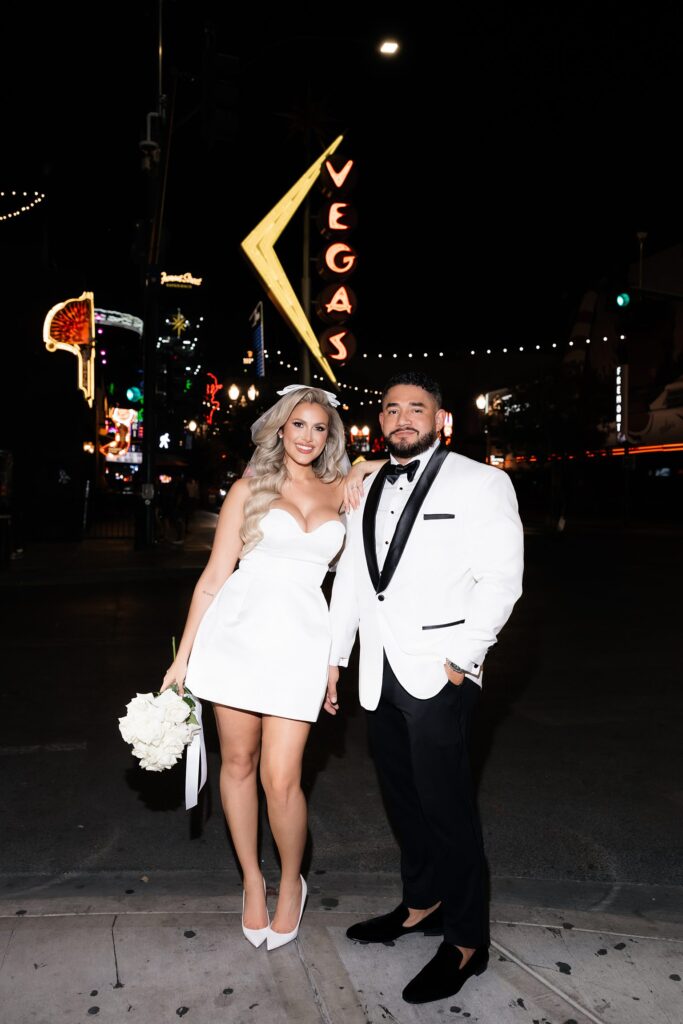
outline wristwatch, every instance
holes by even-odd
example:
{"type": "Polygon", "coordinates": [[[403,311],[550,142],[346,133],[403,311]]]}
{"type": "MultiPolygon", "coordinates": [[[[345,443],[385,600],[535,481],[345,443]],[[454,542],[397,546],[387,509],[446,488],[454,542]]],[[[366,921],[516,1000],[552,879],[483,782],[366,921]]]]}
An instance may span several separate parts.
{"type": "Polygon", "coordinates": [[[465,670],[461,667],[446,657],[446,664],[454,671],[461,674],[465,675],[465,670]]]}

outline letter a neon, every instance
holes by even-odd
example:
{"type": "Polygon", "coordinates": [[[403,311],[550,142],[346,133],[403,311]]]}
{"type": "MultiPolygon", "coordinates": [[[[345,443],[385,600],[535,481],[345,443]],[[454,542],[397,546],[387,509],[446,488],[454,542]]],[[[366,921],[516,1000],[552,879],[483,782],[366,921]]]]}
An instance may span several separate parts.
{"type": "Polygon", "coordinates": [[[352,314],[353,310],[346,288],[342,285],[335,293],[329,302],[324,306],[328,314],[332,312],[352,314]]]}

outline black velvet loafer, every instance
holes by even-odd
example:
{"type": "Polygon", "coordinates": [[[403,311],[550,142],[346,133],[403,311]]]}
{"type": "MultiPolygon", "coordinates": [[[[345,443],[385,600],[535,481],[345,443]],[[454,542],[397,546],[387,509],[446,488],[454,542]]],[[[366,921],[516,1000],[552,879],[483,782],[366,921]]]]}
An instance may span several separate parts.
{"type": "Polygon", "coordinates": [[[408,907],[402,903],[389,914],[376,917],[353,925],[345,932],[348,938],[357,941],[369,943],[385,943],[410,934],[421,933],[428,935],[436,935],[443,934],[443,925],[442,914],[440,906],[416,925],[405,928],[403,923],[409,915],[408,907]]]}
{"type": "Polygon", "coordinates": [[[474,975],[481,975],[488,967],[488,949],[484,947],[478,948],[464,967],[460,969],[462,955],[458,947],[443,941],[439,947],[435,955],[415,977],[411,980],[403,991],[403,999],[409,1003],[419,1004],[447,998],[457,994],[468,979],[474,975]]]}

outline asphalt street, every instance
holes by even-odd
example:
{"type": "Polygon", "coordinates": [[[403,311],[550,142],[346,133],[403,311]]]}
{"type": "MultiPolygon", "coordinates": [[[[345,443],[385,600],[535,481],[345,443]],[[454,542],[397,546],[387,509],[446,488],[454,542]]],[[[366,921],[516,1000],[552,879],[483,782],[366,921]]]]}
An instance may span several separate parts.
{"type": "MultiPolygon", "coordinates": [[[[678,627],[679,592],[683,553],[674,535],[593,531],[557,536],[540,533],[526,537],[525,592],[487,662],[483,696],[472,742],[491,876],[566,881],[683,885],[683,832],[680,727],[682,704],[678,627]]],[[[2,587],[2,733],[3,873],[57,874],[86,870],[219,870],[233,867],[217,795],[217,746],[210,707],[205,715],[210,780],[197,811],[184,812],[182,769],[159,774],[141,771],[118,733],[117,722],[132,694],[156,689],[171,657],[171,637],[180,633],[197,570],[172,568],[105,580],[2,587]]],[[[310,801],[310,862],[322,870],[394,870],[397,848],[385,819],[366,742],[363,712],[358,707],[353,663],[342,679],[342,713],[334,720],[323,714],[311,734],[305,765],[305,785],[310,801]]],[[[262,855],[273,856],[266,825],[262,855]]]]}

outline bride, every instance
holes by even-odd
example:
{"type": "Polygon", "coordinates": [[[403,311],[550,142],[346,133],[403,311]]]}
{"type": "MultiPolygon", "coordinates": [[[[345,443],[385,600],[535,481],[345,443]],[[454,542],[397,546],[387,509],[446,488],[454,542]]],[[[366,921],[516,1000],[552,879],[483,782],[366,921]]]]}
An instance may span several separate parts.
{"type": "Polygon", "coordinates": [[[195,587],[176,658],[164,676],[162,692],[176,682],[182,695],[185,682],[193,695],[213,702],[221,753],[220,789],[222,805],[243,875],[242,933],[256,947],[266,941],[269,951],[296,938],[308,891],[300,872],[307,832],[307,807],[300,783],[303,752],[312,724],[317,718],[326,692],[330,633],[328,607],[320,587],[332,561],[338,556],[345,540],[344,511],[358,502],[348,497],[369,471],[367,462],[349,471],[343,425],[336,408],[340,403],[331,392],[305,385],[290,385],[251,429],[256,448],[247,475],[233,484],[221,509],[210,558],[195,587]],[[280,858],[281,876],[275,914],[270,920],[257,848],[258,808],[257,773],[259,766],[270,826],[280,858]]]}

